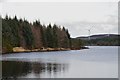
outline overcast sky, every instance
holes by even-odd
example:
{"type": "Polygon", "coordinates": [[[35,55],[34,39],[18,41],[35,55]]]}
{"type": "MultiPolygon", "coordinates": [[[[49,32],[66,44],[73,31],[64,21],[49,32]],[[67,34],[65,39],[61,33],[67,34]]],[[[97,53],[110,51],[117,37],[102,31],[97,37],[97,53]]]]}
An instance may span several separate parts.
{"type": "Polygon", "coordinates": [[[64,26],[68,29],[71,35],[71,37],[85,36],[89,34],[88,33],[87,29],[91,28],[92,26],[91,33],[91,34],[95,34],[112,33],[118,33],[118,3],[116,2],[63,2],[65,3],[61,2],[56,3],[54,2],[33,2],[26,2],[13,3],[9,2],[7,3],[2,3],[2,15],[3,17],[7,14],[11,16],[17,15],[20,19],[20,17],[23,18],[25,17],[27,20],[32,21],[37,20],[35,19],[40,19],[40,20],[42,24],[55,23],[59,25],[64,26]]]}

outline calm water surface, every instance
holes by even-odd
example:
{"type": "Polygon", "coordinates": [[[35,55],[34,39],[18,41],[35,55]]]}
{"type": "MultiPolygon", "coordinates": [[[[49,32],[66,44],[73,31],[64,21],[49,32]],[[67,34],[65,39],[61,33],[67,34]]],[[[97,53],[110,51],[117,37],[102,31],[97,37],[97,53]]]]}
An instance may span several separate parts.
{"type": "Polygon", "coordinates": [[[118,76],[118,47],[116,46],[106,46],[108,47],[102,46],[93,46],[89,48],[91,49],[78,50],[64,51],[46,52],[36,52],[26,53],[10,54],[6,54],[2,56],[2,74],[3,78],[42,78],[117,78],[118,76]]]}

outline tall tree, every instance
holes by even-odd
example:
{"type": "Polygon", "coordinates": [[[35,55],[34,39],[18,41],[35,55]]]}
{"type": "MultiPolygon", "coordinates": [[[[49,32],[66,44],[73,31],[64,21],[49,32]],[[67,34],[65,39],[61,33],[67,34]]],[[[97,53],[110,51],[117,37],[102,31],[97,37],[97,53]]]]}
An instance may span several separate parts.
{"type": "Polygon", "coordinates": [[[26,46],[30,49],[32,49],[34,46],[34,39],[31,28],[30,27],[28,22],[26,20],[23,25],[23,34],[26,44],[26,46]]]}
{"type": "Polygon", "coordinates": [[[47,27],[46,32],[47,45],[47,47],[51,47],[52,49],[53,45],[53,37],[52,33],[53,35],[52,31],[52,27],[50,23],[47,27]]]}
{"type": "Polygon", "coordinates": [[[56,24],[54,24],[53,27],[53,40],[54,44],[53,42],[53,47],[57,48],[58,46],[58,42],[57,33],[58,29],[56,24]]]}

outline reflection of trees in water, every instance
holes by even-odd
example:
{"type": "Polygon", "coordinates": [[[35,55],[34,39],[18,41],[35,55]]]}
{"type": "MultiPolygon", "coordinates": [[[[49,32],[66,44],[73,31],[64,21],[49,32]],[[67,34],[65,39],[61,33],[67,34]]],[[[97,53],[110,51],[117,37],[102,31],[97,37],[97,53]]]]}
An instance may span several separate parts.
{"type": "Polygon", "coordinates": [[[39,75],[40,76],[42,72],[46,73],[52,75],[50,74],[56,75],[58,71],[59,73],[63,72],[68,69],[68,65],[66,64],[52,63],[40,63],[32,62],[34,63],[25,62],[21,62],[7,61],[3,61],[2,64],[2,74],[3,78],[16,78],[21,76],[25,76],[30,73],[33,72],[33,74],[37,75],[35,76],[39,75]]]}
{"type": "Polygon", "coordinates": [[[38,63],[40,64],[36,63],[32,63],[32,69],[35,74],[39,74],[43,72],[48,74],[51,75],[56,75],[59,71],[59,73],[64,72],[66,72],[64,71],[68,69],[68,65],[66,64],[50,63],[38,63]]]}
{"type": "Polygon", "coordinates": [[[7,61],[3,61],[2,64],[2,78],[17,78],[17,76],[19,76],[23,75],[23,76],[27,74],[28,73],[29,73],[30,68],[30,64],[28,63],[17,62],[7,61]]]}

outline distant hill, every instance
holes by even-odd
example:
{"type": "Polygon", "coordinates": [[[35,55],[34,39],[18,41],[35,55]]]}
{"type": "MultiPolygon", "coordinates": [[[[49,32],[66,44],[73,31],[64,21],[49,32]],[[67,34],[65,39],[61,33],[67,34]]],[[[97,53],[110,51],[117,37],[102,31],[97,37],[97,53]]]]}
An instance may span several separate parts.
{"type": "MultiPolygon", "coordinates": [[[[95,35],[91,35],[90,38],[91,39],[98,39],[105,38],[116,37],[120,36],[120,35],[116,34],[99,34],[95,35]]],[[[84,36],[80,37],[77,37],[78,39],[87,40],[89,39],[89,36],[84,36]]]]}
{"type": "Polygon", "coordinates": [[[98,34],[96,35],[92,35],[91,34],[90,39],[89,41],[89,36],[76,37],[78,38],[76,39],[80,39],[84,41],[85,45],[92,45],[96,46],[94,45],[107,46],[118,46],[119,44],[120,39],[120,35],[116,34],[98,34]]]}

